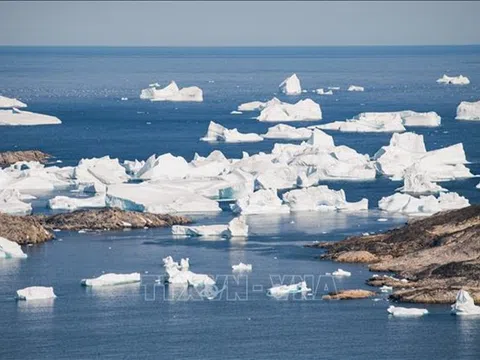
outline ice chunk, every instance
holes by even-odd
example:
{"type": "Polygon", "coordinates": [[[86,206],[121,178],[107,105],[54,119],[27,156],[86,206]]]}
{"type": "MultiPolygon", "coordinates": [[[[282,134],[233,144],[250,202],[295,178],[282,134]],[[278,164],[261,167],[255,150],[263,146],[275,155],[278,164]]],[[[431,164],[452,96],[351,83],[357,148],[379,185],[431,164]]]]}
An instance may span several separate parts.
{"type": "Polygon", "coordinates": [[[389,113],[362,113],[351,119],[344,121],[337,121],[322,125],[318,125],[317,128],[327,130],[335,130],[345,132],[401,132],[405,131],[402,119],[399,114],[389,113]]]}
{"type": "Polygon", "coordinates": [[[266,106],[257,118],[257,120],[264,122],[277,122],[321,120],[322,118],[322,112],[320,106],[311,99],[303,99],[294,104],[284,103],[273,103],[266,106]]]}
{"type": "Polygon", "coordinates": [[[449,84],[458,85],[465,85],[470,84],[470,80],[466,77],[462,75],[450,77],[445,74],[442,77],[436,80],[437,83],[449,84]]]}
{"type": "Polygon", "coordinates": [[[297,128],[287,125],[283,124],[279,124],[269,128],[266,134],[262,135],[264,138],[275,139],[283,139],[302,140],[309,139],[312,134],[312,130],[307,128],[297,128]]]}
{"type": "Polygon", "coordinates": [[[210,277],[204,274],[199,274],[189,271],[189,264],[188,259],[181,259],[181,265],[174,261],[172,257],[170,256],[163,259],[164,267],[166,272],[164,277],[166,282],[173,285],[194,286],[194,287],[203,286],[211,286],[215,285],[215,281],[210,277]]]}
{"type": "Polygon", "coordinates": [[[18,190],[14,189],[6,189],[0,191],[0,213],[5,213],[13,215],[27,215],[32,212],[32,208],[31,204],[26,203],[22,201],[23,197],[18,190]]]}
{"type": "Polygon", "coordinates": [[[418,317],[429,314],[428,309],[414,308],[396,307],[392,305],[387,310],[387,312],[393,316],[398,317],[418,317]]]}
{"type": "Polygon", "coordinates": [[[234,110],[230,112],[230,114],[235,115],[239,115],[243,114],[243,112],[234,110]]]}
{"type": "Polygon", "coordinates": [[[27,256],[22,250],[19,244],[18,244],[3,237],[0,237],[0,258],[27,258],[27,256]]]}
{"type": "Polygon", "coordinates": [[[289,206],[291,211],[324,211],[347,210],[368,210],[368,199],[363,199],[357,203],[347,203],[344,190],[335,191],[328,188],[328,186],[318,186],[308,188],[291,190],[283,195],[283,201],[289,206]]]}
{"type": "Polygon", "coordinates": [[[257,101],[250,102],[239,105],[237,109],[239,111],[260,111],[269,106],[271,106],[277,104],[285,104],[279,100],[279,99],[275,97],[270,100],[265,102],[257,101]]]}
{"type": "Polygon", "coordinates": [[[387,197],[383,197],[379,202],[379,209],[390,212],[403,213],[409,215],[430,215],[440,211],[442,211],[462,208],[470,205],[468,200],[456,193],[442,193],[437,199],[434,195],[426,196],[420,196],[419,198],[405,194],[396,193],[396,194],[387,197]]]}
{"type": "Polygon", "coordinates": [[[476,306],[473,299],[467,291],[462,289],[458,291],[456,297],[456,301],[451,307],[451,312],[456,315],[466,316],[471,315],[480,315],[480,306],[476,306]]]}
{"type": "Polygon", "coordinates": [[[125,160],[122,164],[122,165],[125,169],[127,173],[133,176],[135,176],[145,164],[145,161],[140,161],[136,160],[132,161],[128,160],[125,160]]]}
{"type": "Polygon", "coordinates": [[[48,201],[48,206],[50,209],[63,210],[73,211],[79,208],[102,208],[106,207],[105,198],[105,194],[98,194],[92,197],[82,198],[76,198],[64,196],[57,196],[53,198],[48,201]]]}
{"type": "Polygon", "coordinates": [[[26,301],[34,300],[38,300],[53,299],[57,297],[54,293],[53,287],[34,286],[18,290],[16,292],[18,300],[28,300],[26,301]]]}
{"type": "Polygon", "coordinates": [[[24,111],[19,110],[16,108],[5,110],[0,110],[0,125],[19,126],[47,125],[57,124],[61,124],[61,120],[54,116],[47,115],[24,111]]]}
{"type": "Polygon", "coordinates": [[[231,220],[228,225],[228,230],[230,234],[231,237],[244,237],[248,236],[249,228],[244,217],[242,215],[231,220]]]}
{"type": "Polygon", "coordinates": [[[473,102],[463,101],[458,105],[457,110],[456,119],[459,120],[480,120],[480,100],[476,102],[473,102]]]}
{"type": "Polygon", "coordinates": [[[172,234],[182,236],[207,236],[223,237],[228,238],[238,236],[248,236],[248,226],[245,221],[244,217],[238,217],[230,221],[228,225],[212,225],[190,226],[186,226],[176,225],[172,226],[172,234]]]}
{"type": "Polygon", "coordinates": [[[241,262],[237,265],[232,265],[232,271],[235,272],[251,272],[252,270],[252,265],[250,264],[245,264],[241,262]]]}
{"type": "Polygon", "coordinates": [[[259,190],[248,196],[237,200],[236,203],[231,205],[231,208],[234,213],[248,214],[277,213],[288,213],[291,209],[286,205],[282,204],[282,201],[278,197],[275,190],[267,189],[269,190],[259,190]]]}
{"type": "Polygon", "coordinates": [[[333,272],[332,273],[333,276],[338,277],[349,277],[351,276],[351,272],[349,272],[339,268],[339,269],[333,272]]]}
{"type": "Polygon", "coordinates": [[[350,85],[347,90],[347,91],[351,91],[362,92],[364,91],[364,87],[360,86],[352,85],[350,85]]]}
{"type": "Polygon", "coordinates": [[[169,85],[164,88],[161,88],[158,83],[150,84],[148,88],[141,90],[140,98],[152,101],[165,101],[188,102],[203,102],[203,92],[200,88],[195,86],[187,87],[180,89],[173,80],[169,85]]]}
{"type": "Polygon", "coordinates": [[[26,107],[28,106],[24,103],[14,98],[10,98],[3,96],[0,95],[0,108],[21,108],[26,107]]]}
{"type": "Polygon", "coordinates": [[[228,129],[217,123],[210,121],[206,135],[199,140],[210,142],[217,142],[215,141],[231,143],[248,142],[254,142],[263,141],[263,139],[260,135],[253,133],[240,133],[236,128],[232,129],[228,129]]]}
{"type": "Polygon", "coordinates": [[[319,88],[319,89],[314,90],[316,94],[321,95],[333,95],[333,93],[332,89],[331,89],[327,91],[326,92],[323,88],[319,88]]]}
{"type": "Polygon", "coordinates": [[[385,285],[379,288],[380,292],[385,293],[391,292],[393,291],[393,287],[391,286],[387,286],[385,285]]]}
{"type": "Polygon", "coordinates": [[[100,158],[81,159],[78,165],[75,167],[73,175],[77,180],[78,183],[83,184],[91,184],[97,192],[106,192],[106,185],[116,184],[126,182],[130,179],[124,167],[120,164],[118,159],[113,159],[108,156],[105,156],[100,158]]]}
{"type": "Polygon", "coordinates": [[[288,95],[297,95],[301,94],[302,90],[301,86],[300,81],[296,74],[293,74],[282,82],[279,86],[280,91],[285,94],[288,95]]]}
{"type": "Polygon", "coordinates": [[[305,281],[303,281],[296,284],[286,285],[281,285],[272,287],[267,290],[267,295],[275,297],[281,297],[289,294],[293,294],[300,293],[305,294],[311,292],[311,290],[307,285],[305,281]]]}
{"type": "Polygon", "coordinates": [[[401,116],[404,126],[413,126],[432,127],[436,127],[441,125],[441,117],[435,112],[429,112],[419,113],[414,111],[408,110],[404,110],[406,111],[402,111],[396,112],[401,116]]]}
{"type": "Polygon", "coordinates": [[[120,274],[112,273],[108,273],[100,276],[96,278],[86,279],[82,279],[81,282],[82,286],[95,287],[122,285],[140,282],[141,281],[141,277],[140,273],[120,274]]]}
{"type": "Polygon", "coordinates": [[[188,174],[190,167],[186,160],[180,156],[173,156],[170,152],[159,156],[158,158],[153,155],[149,157],[142,168],[137,172],[136,177],[143,180],[160,179],[171,179],[184,178],[188,174]]]}
{"type": "Polygon", "coordinates": [[[404,177],[404,186],[398,189],[399,191],[407,193],[416,194],[436,193],[444,191],[448,191],[430,180],[430,176],[418,162],[412,165],[405,170],[404,177]]]}

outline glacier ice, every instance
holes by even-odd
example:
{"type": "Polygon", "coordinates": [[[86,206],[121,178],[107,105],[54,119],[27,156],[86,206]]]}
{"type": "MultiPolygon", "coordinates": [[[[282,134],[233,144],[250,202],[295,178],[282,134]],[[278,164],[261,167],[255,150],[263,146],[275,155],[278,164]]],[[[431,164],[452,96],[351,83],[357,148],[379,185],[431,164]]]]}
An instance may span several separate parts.
{"type": "Polygon", "coordinates": [[[425,315],[429,313],[427,309],[418,308],[414,308],[396,307],[392,305],[387,310],[388,313],[393,316],[398,317],[419,317],[425,315]]]}
{"type": "Polygon", "coordinates": [[[140,95],[140,99],[148,100],[153,101],[164,101],[187,102],[203,102],[203,92],[200,88],[195,86],[182,88],[180,89],[177,84],[172,80],[171,83],[162,89],[158,83],[150,84],[148,88],[142,90],[140,95]]]}
{"type": "Polygon", "coordinates": [[[352,85],[350,85],[347,90],[347,91],[351,91],[362,92],[364,91],[364,87],[360,86],[352,85]]]}
{"type": "Polygon", "coordinates": [[[267,292],[268,295],[274,297],[282,297],[289,294],[293,294],[300,293],[305,294],[311,292],[311,290],[307,285],[305,281],[303,281],[296,284],[274,286],[268,289],[267,292]]]}
{"type": "Polygon", "coordinates": [[[217,123],[210,121],[206,135],[199,140],[210,142],[225,142],[229,143],[250,142],[254,142],[263,141],[263,137],[255,133],[240,133],[236,128],[232,129],[228,129],[217,123]]]}
{"type": "Polygon", "coordinates": [[[16,294],[18,300],[39,300],[52,299],[56,298],[53,287],[34,286],[28,287],[23,289],[17,290],[16,294]]]}
{"type": "Polygon", "coordinates": [[[470,80],[465,76],[461,75],[457,76],[453,76],[451,77],[445,74],[442,77],[436,80],[437,83],[449,84],[458,85],[465,85],[470,84],[470,80]]]}
{"type": "Polygon", "coordinates": [[[252,265],[250,264],[245,264],[241,262],[240,263],[236,265],[232,265],[232,271],[235,272],[251,272],[252,270],[252,265]]]}
{"type": "Polygon", "coordinates": [[[81,285],[89,287],[94,287],[111,286],[122,285],[140,282],[141,281],[141,277],[140,273],[121,274],[111,273],[107,273],[95,278],[85,279],[81,279],[81,285]]]}
{"type": "Polygon", "coordinates": [[[292,74],[292,75],[283,81],[279,86],[280,91],[285,94],[288,95],[298,95],[302,93],[302,89],[301,86],[300,81],[296,74],[292,74]]]}
{"type": "Polygon", "coordinates": [[[24,111],[16,108],[11,108],[13,109],[0,110],[0,125],[17,126],[49,125],[56,124],[61,124],[61,120],[54,116],[24,111]]]}
{"type": "Polygon", "coordinates": [[[261,189],[245,197],[238,199],[234,204],[230,205],[233,212],[245,215],[254,214],[261,214],[265,213],[269,214],[276,213],[289,213],[290,209],[287,205],[283,204],[281,199],[277,195],[276,190],[268,189],[265,190],[261,189]]]}
{"type": "Polygon", "coordinates": [[[10,98],[3,96],[0,95],[0,109],[3,108],[20,108],[27,107],[27,104],[24,103],[20,101],[15,98],[10,98]]]}
{"type": "Polygon", "coordinates": [[[22,250],[20,245],[3,237],[0,237],[0,258],[27,258],[27,256],[22,250]]]}
{"type": "Polygon", "coordinates": [[[305,140],[310,138],[312,134],[312,130],[307,128],[297,128],[287,125],[283,124],[279,124],[272,127],[269,127],[267,131],[263,136],[263,138],[274,139],[284,139],[301,140],[305,140]]]}
{"type": "Polygon", "coordinates": [[[24,198],[20,192],[16,189],[5,189],[0,191],[0,213],[4,213],[14,215],[27,215],[32,212],[32,208],[31,204],[26,203],[22,201],[24,198]]]}
{"type": "Polygon", "coordinates": [[[462,289],[458,291],[456,297],[456,301],[451,307],[451,312],[456,315],[466,316],[471,315],[480,315],[480,306],[476,306],[473,299],[467,291],[462,289]]]}
{"type": "Polygon", "coordinates": [[[80,208],[103,208],[106,206],[105,199],[105,194],[103,193],[91,197],[83,198],[78,198],[63,196],[57,196],[53,198],[48,200],[48,207],[51,209],[60,210],[64,210],[73,211],[80,208]]]}
{"type": "Polygon", "coordinates": [[[113,159],[108,156],[106,156],[99,158],[81,159],[79,163],[74,169],[73,176],[79,184],[88,184],[93,186],[97,192],[105,192],[107,185],[122,183],[127,182],[130,178],[126,172],[126,169],[120,164],[118,159],[113,159]]]}
{"type": "Polygon", "coordinates": [[[307,121],[322,120],[322,112],[319,104],[310,99],[303,99],[294,104],[279,102],[273,102],[262,109],[259,116],[256,119],[263,122],[278,122],[301,121],[307,121]]]}
{"type": "Polygon", "coordinates": [[[480,120],[480,99],[479,101],[473,102],[463,101],[458,105],[456,115],[456,119],[459,120],[480,120]]]}

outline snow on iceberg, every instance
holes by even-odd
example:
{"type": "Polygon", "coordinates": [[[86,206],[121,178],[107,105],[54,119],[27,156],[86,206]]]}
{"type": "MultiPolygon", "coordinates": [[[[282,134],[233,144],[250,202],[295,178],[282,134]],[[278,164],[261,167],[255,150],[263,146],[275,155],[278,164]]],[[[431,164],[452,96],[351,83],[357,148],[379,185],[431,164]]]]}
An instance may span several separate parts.
{"type": "Polygon", "coordinates": [[[164,278],[166,283],[174,285],[193,286],[193,287],[204,286],[211,286],[215,285],[215,281],[212,278],[205,274],[198,274],[193,272],[189,270],[188,259],[182,259],[180,266],[177,262],[175,262],[171,256],[169,256],[163,259],[164,267],[166,272],[164,278]]]}
{"type": "Polygon", "coordinates": [[[241,262],[240,263],[236,265],[232,265],[232,271],[235,272],[251,272],[252,270],[252,265],[250,264],[245,264],[241,262]]]}
{"type": "Polygon", "coordinates": [[[300,293],[305,294],[311,292],[311,290],[307,285],[305,281],[303,281],[296,284],[286,285],[281,285],[272,287],[267,290],[267,295],[274,297],[282,297],[289,294],[293,294],[300,293]]]}
{"type": "Polygon", "coordinates": [[[339,277],[349,277],[351,276],[351,272],[349,272],[339,268],[339,269],[333,272],[332,271],[332,276],[339,277]]]}
{"type": "Polygon", "coordinates": [[[248,236],[248,226],[245,221],[244,217],[238,217],[230,221],[228,225],[211,225],[189,226],[176,225],[172,226],[172,234],[182,236],[204,236],[206,237],[211,236],[215,236],[229,238],[239,236],[248,236]]]}
{"type": "Polygon", "coordinates": [[[294,104],[284,103],[271,103],[261,110],[260,114],[256,119],[263,122],[273,122],[306,121],[322,120],[322,112],[319,104],[310,99],[303,99],[294,104]]]}
{"type": "Polygon", "coordinates": [[[360,86],[352,85],[350,85],[347,90],[347,91],[362,92],[364,91],[364,87],[360,86]]]}
{"type": "Polygon", "coordinates": [[[246,197],[237,200],[236,203],[231,205],[232,212],[245,215],[250,214],[261,214],[265,213],[269,214],[276,213],[289,213],[290,209],[287,205],[283,204],[281,199],[277,195],[275,190],[267,189],[269,190],[259,190],[246,197]]]}
{"type": "Polygon", "coordinates": [[[4,213],[14,215],[27,215],[32,212],[32,208],[31,204],[26,203],[22,201],[23,197],[18,190],[14,189],[7,189],[3,190],[0,190],[0,213],[4,213]]]}
{"type": "Polygon", "coordinates": [[[161,179],[173,179],[184,178],[188,174],[190,167],[186,160],[180,156],[175,156],[170,153],[166,153],[156,157],[155,154],[149,157],[142,168],[136,173],[136,178],[144,180],[161,179]]]}
{"type": "Polygon", "coordinates": [[[282,82],[279,86],[280,91],[285,94],[288,95],[298,95],[302,93],[302,89],[301,86],[300,81],[296,74],[293,74],[282,82]]]}
{"type": "Polygon", "coordinates": [[[458,120],[480,120],[480,100],[476,102],[473,102],[463,101],[458,105],[457,109],[456,118],[458,120]]]}
{"type": "Polygon", "coordinates": [[[0,95],[0,109],[3,108],[20,108],[27,107],[27,104],[24,103],[14,98],[10,98],[3,96],[0,95]]]}
{"type": "Polygon", "coordinates": [[[107,273],[100,276],[96,278],[84,279],[81,280],[81,284],[84,286],[93,287],[112,286],[129,284],[136,283],[141,281],[141,277],[140,273],[122,274],[111,273],[107,273]]]}
{"type": "Polygon", "coordinates": [[[200,88],[195,86],[187,87],[180,89],[173,80],[169,85],[162,89],[158,83],[150,84],[148,88],[142,90],[140,95],[140,99],[148,100],[153,101],[164,101],[187,102],[203,102],[203,92],[200,88]]]}
{"type": "Polygon", "coordinates": [[[73,211],[80,208],[103,208],[106,206],[105,199],[105,194],[98,194],[92,197],[82,198],[76,198],[64,196],[57,196],[53,198],[48,200],[48,207],[51,209],[60,210],[64,210],[73,211]]]}
{"type": "Polygon", "coordinates": [[[289,191],[282,196],[284,202],[289,206],[291,211],[324,211],[349,210],[351,211],[368,210],[368,199],[363,199],[358,202],[352,203],[347,202],[344,190],[335,191],[328,188],[328,186],[317,186],[301,189],[297,189],[289,191]]]}
{"type": "Polygon", "coordinates": [[[262,135],[263,138],[274,139],[282,139],[301,140],[305,140],[310,138],[312,134],[312,130],[307,128],[297,128],[287,125],[283,124],[279,124],[272,127],[269,127],[266,134],[262,135]]]}
{"type": "Polygon", "coordinates": [[[0,258],[27,258],[27,256],[22,250],[19,244],[2,237],[0,237],[0,258]]]}
{"type": "Polygon", "coordinates": [[[57,297],[54,293],[53,287],[34,286],[18,290],[16,292],[18,300],[28,300],[26,301],[34,300],[38,300],[53,299],[57,297]]]}
{"type": "Polygon", "coordinates": [[[16,108],[5,110],[0,110],[0,125],[17,126],[49,125],[56,124],[62,124],[61,120],[56,117],[48,115],[41,114],[19,110],[16,108]]]}
{"type": "Polygon", "coordinates": [[[121,165],[124,167],[127,173],[133,176],[135,176],[141,168],[145,165],[145,161],[140,161],[136,160],[132,161],[128,160],[125,160],[121,165]]]}
{"type": "Polygon", "coordinates": [[[456,297],[456,301],[451,307],[451,312],[456,315],[464,316],[473,315],[480,315],[480,306],[476,306],[473,299],[467,291],[462,289],[458,291],[456,297]]]}
{"type": "Polygon", "coordinates": [[[418,317],[429,314],[428,309],[414,308],[396,307],[392,305],[387,310],[388,313],[393,316],[398,317],[418,317]]]}
{"type": "Polygon", "coordinates": [[[206,135],[199,140],[210,142],[224,142],[231,143],[250,142],[254,142],[263,141],[263,137],[255,133],[240,133],[236,128],[232,129],[228,129],[217,123],[210,121],[206,135]]]}
{"type": "Polygon", "coordinates": [[[436,80],[437,83],[449,84],[458,85],[465,85],[470,84],[470,80],[466,77],[462,75],[450,77],[445,74],[442,77],[436,80]]]}

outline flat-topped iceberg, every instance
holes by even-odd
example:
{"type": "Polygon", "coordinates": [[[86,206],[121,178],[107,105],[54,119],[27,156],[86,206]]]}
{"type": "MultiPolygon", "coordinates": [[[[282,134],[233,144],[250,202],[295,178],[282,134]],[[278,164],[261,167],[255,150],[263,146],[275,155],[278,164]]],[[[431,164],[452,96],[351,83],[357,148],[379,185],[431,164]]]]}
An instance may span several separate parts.
{"type": "Polygon", "coordinates": [[[3,237],[0,237],[0,258],[27,258],[27,256],[22,250],[19,244],[3,237]]]}
{"type": "Polygon", "coordinates": [[[282,297],[289,294],[293,294],[300,293],[305,294],[311,292],[311,290],[307,285],[305,281],[303,281],[296,284],[286,285],[281,285],[272,287],[267,290],[267,295],[274,297],[282,297]]]}
{"type": "Polygon", "coordinates": [[[436,80],[437,83],[449,84],[458,85],[465,85],[470,84],[470,80],[465,76],[461,75],[457,76],[453,76],[451,77],[445,74],[442,77],[436,80]]]}
{"type": "Polygon", "coordinates": [[[283,124],[279,124],[272,127],[269,127],[266,134],[262,135],[263,138],[274,139],[281,139],[302,140],[306,140],[310,138],[312,134],[312,130],[308,128],[297,128],[287,125],[283,124]]]}
{"type": "Polygon", "coordinates": [[[103,208],[106,206],[105,199],[105,194],[98,194],[92,197],[82,198],[76,198],[64,196],[57,196],[53,198],[48,200],[48,208],[56,210],[64,210],[73,211],[80,208],[103,208]]]}
{"type": "Polygon", "coordinates": [[[252,214],[260,214],[267,213],[265,214],[280,213],[289,213],[290,209],[287,205],[283,204],[281,199],[277,195],[276,191],[271,189],[265,190],[262,189],[255,192],[250,195],[243,198],[237,200],[236,203],[231,205],[231,208],[234,213],[245,214],[243,215],[252,214]]]}
{"type": "Polygon", "coordinates": [[[470,204],[468,200],[457,193],[441,193],[437,199],[434,195],[416,197],[406,194],[397,193],[388,197],[384,197],[379,201],[378,205],[381,210],[396,213],[402,213],[408,215],[431,215],[438,212],[448,210],[458,209],[469,206],[470,204]]]}
{"type": "Polygon", "coordinates": [[[360,86],[352,85],[350,85],[347,90],[347,91],[354,92],[362,92],[364,91],[364,87],[360,86]]]}
{"type": "Polygon", "coordinates": [[[32,208],[31,204],[26,203],[22,201],[23,197],[19,191],[15,189],[6,189],[4,190],[0,190],[0,213],[4,213],[14,215],[26,215],[32,213],[32,208]]]}
{"type": "Polygon", "coordinates": [[[467,291],[462,289],[458,291],[456,297],[456,301],[451,307],[451,312],[456,315],[464,316],[475,315],[480,315],[480,306],[476,306],[473,299],[467,291]]]}
{"type": "Polygon", "coordinates": [[[180,89],[177,84],[172,80],[171,83],[162,89],[158,83],[150,84],[148,88],[142,90],[139,98],[152,101],[164,101],[187,102],[203,102],[203,92],[200,88],[195,86],[182,88],[180,89]]]}
{"type": "Polygon", "coordinates": [[[20,108],[27,107],[27,104],[24,103],[20,101],[15,98],[10,98],[3,96],[0,95],[0,109],[3,108],[20,108]]]}
{"type": "Polygon", "coordinates": [[[140,273],[121,274],[111,273],[107,273],[95,278],[86,279],[82,279],[81,282],[82,286],[95,287],[112,286],[129,284],[133,283],[137,283],[141,281],[141,277],[140,273]]]}
{"type": "Polygon", "coordinates": [[[242,236],[243,237],[248,236],[248,226],[245,221],[244,217],[237,217],[230,221],[228,225],[211,225],[189,226],[176,225],[172,226],[172,234],[179,236],[189,236],[196,237],[203,236],[207,237],[210,236],[230,238],[233,237],[242,236]]]}
{"type": "Polygon", "coordinates": [[[268,105],[262,110],[257,118],[257,120],[264,122],[280,122],[303,121],[307,121],[322,120],[322,112],[319,104],[310,99],[305,99],[293,104],[279,102],[281,103],[274,102],[268,105]]]}
{"type": "Polygon", "coordinates": [[[60,124],[62,123],[60,119],[54,116],[47,115],[30,112],[19,110],[16,108],[5,110],[0,110],[0,125],[15,126],[22,126],[45,125],[60,124]]]}
{"type": "Polygon", "coordinates": [[[236,265],[232,265],[232,271],[235,272],[251,272],[252,270],[252,265],[250,264],[245,264],[241,262],[240,263],[236,265]]]}
{"type": "Polygon", "coordinates": [[[480,99],[479,101],[473,102],[463,101],[458,105],[456,115],[456,119],[459,120],[476,120],[474,121],[480,120],[480,99]]]}
{"type": "Polygon", "coordinates": [[[393,316],[398,317],[418,317],[426,315],[429,313],[427,309],[415,308],[396,307],[392,305],[387,310],[388,313],[393,316]]]}
{"type": "Polygon", "coordinates": [[[291,211],[333,211],[340,210],[353,211],[368,210],[368,199],[363,199],[358,202],[352,203],[347,202],[344,190],[334,191],[323,185],[323,186],[310,187],[302,189],[297,189],[289,191],[282,196],[284,202],[289,206],[291,211]]]}
{"type": "Polygon", "coordinates": [[[250,142],[254,142],[263,141],[263,137],[255,133],[240,133],[236,128],[232,129],[228,129],[217,123],[210,121],[206,135],[199,140],[210,142],[224,142],[231,143],[250,142]]]}
{"type": "Polygon", "coordinates": [[[54,293],[53,287],[33,286],[22,289],[16,291],[16,296],[18,300],[28,300],[26,301],[35,300],[40,300],[53,299],[57,297],[54,293]]]}
{"type": "Polygon", "coordinates": [[[285,94],[288,95],[298,95],[302,93],[302,89],[301,86],[300,81],[296,74],[292,74],[292,75],[283,81],[279,86],[280,91],[285,94]]]}
{"type": "Polygon", "coordinates": [[[215,285],[215,280],[205,274],[198,274],[191,271],[189,269],[188,259],[182,259],[180,266],[177,262],[175,262],[171,256],[169,256],[163,259],[164,267],[166,272],[164,278],[166,283],[174,285],[191,286],[195,287],[202,286],[211,286],[215,285]]]}

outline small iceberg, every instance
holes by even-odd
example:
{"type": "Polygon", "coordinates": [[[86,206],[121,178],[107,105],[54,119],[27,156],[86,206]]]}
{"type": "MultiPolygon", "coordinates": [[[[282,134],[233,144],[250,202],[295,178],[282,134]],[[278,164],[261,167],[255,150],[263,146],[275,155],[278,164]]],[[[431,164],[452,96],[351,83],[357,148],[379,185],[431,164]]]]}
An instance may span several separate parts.
{"type": "Polygon", "coordinates": [[[350,85],[347,90],[348,91],[358,92],[362,92],[364,91],[364,87],[360,86],[352,85],[350,85]]]}
{"type": "Polygon", "coordinates": [[[322,88],[321,88],[314,90],[315,93],[319,95],[333,95],[333,93],[332,89],[330,89],[326,91],[322,88]]]}
{"type": "Polygon", "coordinates": [[[480,120],[480,100],[476,102],[474,102],[462,101],[458,106],[457,108],[456,117],[457,120],[471,120],[476,121],[480,120]]]}
{"type": "Polygon", "coordinates": [[[257,134],[253,133],[240,133],[236,128],[232,129],[228,129],[217,123],[210,121],[206,135],[199,140],[210,142],[225,142],[229,143],[252,142],[256,142],[263,141],[263,137],[257,134]]]}
{"type": "Polygon", "coordinates": [[[235,272],[251,272],[252,270],[252,265],[250,264],[245,264],[241,262],[237,265],[232,265],[232,271],[235,272]]]}
{"type": "Polygon", "coordinates": [[[388,293],[393,291],[393,288],[394,287],[385,285],[379,288],[380,292],[384,293],[388,293]]]}
{"type": "Polygon", "coordinates": [[[470,84],[470,80],[465,76],[461,75],[457,76],[453,76],[451,77],[445,74],[442,77],[436,80],[437,83],[447,84],[458,85],[466,85],[470,84]]]}
{"type": "Polygon", "coordinates": [[[204,236],[215,236],[229,238],[239,236],[243,237],[248,236],[248,226],[245,221],[245,217],[237,217],[230,221],[228,225],[212,225],[192,226],[188,226],[176,225],[172,226],[172,235],[183,236],[197,237],[204,236]]]}
{"type": "Polygon", "coordinates": [[[476,306],[473,299],[467,291],[462,289],[457,292],[456,298],[456,302],[451,307],[451,312],[456,315],[464,316],[473,315],[480,315],[480,306],[476,306]]]}
{"type": "Polygon", "coordinates": [[[387,310],[388,313],[393,316],[398,317],[419,317],[425,315],[429,313],[427,309],[416,308],[412,308],[396,307],[392,305],[387,310]]]}
{"type": "Polygon", "coordinates": [[[148,88],[142,90],[140,95],[140,99],[148,100],[153,101],[163,101],[186,102],[203,102],[203,92],[200,88],[195,86],[182,88],[179,88],[175,81],[171,81],[169,85],[162,89],[158,83],[150,84],[148,88]]]}
{"type": "Polygon", "coordinates": [[[10,98],[3,96],[0,95],[0,108],[20,108],[27,107],[27,104],[24,103],[14,98],[10,98]]]}
{"type": "Polygon", "coordinates": [[[351,272],[349,272],[339,268],[339,269],[333,272],[332,271],[332,276],[339,277],[349,277],[351,276],[351,272]]]}
{"type": "Polygon", "coordinates": [[[230,112],[230,114],[235,115],[240,115],[244,113],[241,111],[234,110],[230,112]]]}
{"type": "Polygon", "coordinates": [[[140,282],[141,281],[141,277],[140,273],[122,274],[111,273],[107,273],[96,278],[86,279],[81,279],[81,285],[89,287],[94,287],[111,286],[122,285],[140,282]]]}
{"type": "Polygon", "coordinates": [[[415,163],[409,167],[405,170],[404,177],[404,186],[396,190],[406,193],[413,194],[422,194],[444,192],[448,191],[435,183],[431,181],[430,177],[427,171],[418,163],[415,163]]]}
{"type": "Polygon", "coordinates": [[[288,95],[298,95],[302,93],[302,89],[301,86],[300,81],[296,74],[292,74],[292,75],[283,81],[279,86],[280,91],[285,94],[288,95]]]}
{"type": "Polygon", "coordinates": [[[176,262],[175,262],[171,256],[169,256],[163,259],[164,266],[166,273],[164,277],[166,283],[174,285],[191,286],[195,287],[204,286],[211,286],[215,285],[215,280],[205,274],[200,274],[194,273],[189,270],[189,264],[188,259],[182,259],[180,265],[176,262]]]}
{"type": "Polygon", "coordinates": [[[82,198],[76,198],[64,196],[57,196],[53,198],[48,201],[48,208],[52,209],[73,211],[80,208],[102,208],[106,207],[105,198],[105,194],[98,194],[92,197],[82,198]]]}
{"type": "Polygon", "coordinates": [[[312,134],[312,130],[307,128],[297,128],[287,125],[283,124],[279,124],[272,127],[268,128],[267,133],[261,136],[264,138],[271,139],[279,139],[300,140],[306,140],[310,138],[312,134]]]}
{"type": "Polygon", "coordinates": [[[311,292],[311,290],[307,285],[305,281],[303,281],[296,284],[288,285],[281,285],[272,287],[267,290],[267,295],[274,297],[281,297],[289,294],[293,294],[300,293],[305,294],[311,292]]]}
{"type": "Polygon", "coordinates": [[[24,202],[25,197],[16,189],[5,189],[0,191],[0,213],[4,213],[12,215],[28,215],[32,212],[32,208],[31,204],[24,202]]]}
{"type": "Polygon", "coordinates": [[[289,213],[290,209],[287,205],[283,204],[281,199],[277,195],[276,191],[271,189],[261,189],[245,197],[239,199],[233,204],[231,206],[232,212],[240,214],[270,214],[289,213]]]}
{"type": "Polygon", "coordinates": [[[255,119],[262,122],[280,122],[303,121],[307,121],[322,120],[322,112],[319,104],[310,99],[303,99],[294,104],[279,102],[273,102],[262,109],[259,116],[255,119]]]}
{"type": "Polygon", "coordinates": [[[16,108],[5,110],[0,110],[0,125],[11,126],[24,126],[45,125],[62,124],[61,120],[54,116],[47,115],[30,112],[19,110],[16,108]]]}
{"type": "Polygon", "coordinates": [[[25,254],[22,250],[20,245],[3,237],[0,237],[0,258],[27,258],[27,254],[25,254]]]}
{"type": "Polygon", "coordinates": [[[52,299],[56,298],[53,287],[34,286],[32,287],[28,287],[23,289],[17,290],[16,294],[17,300],[28,300],[26,301],[35,300],[39,300],[52,299]]]}

